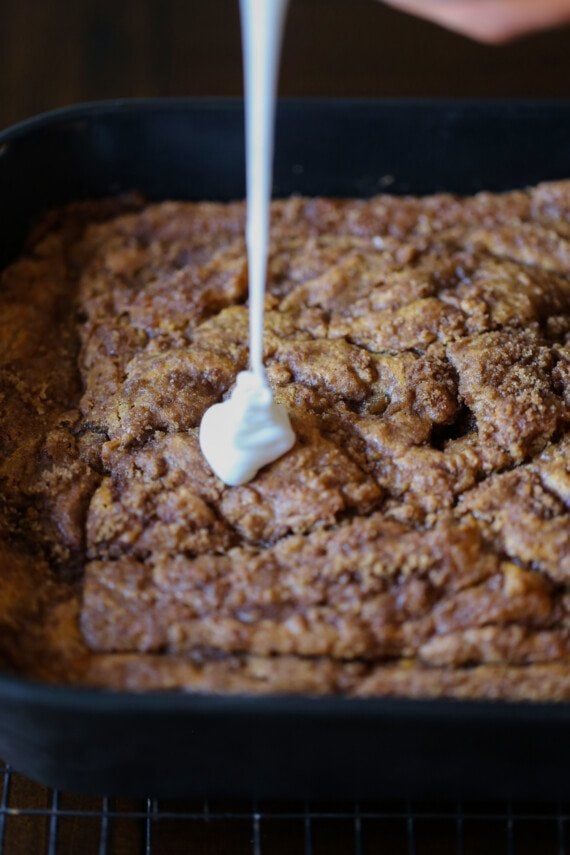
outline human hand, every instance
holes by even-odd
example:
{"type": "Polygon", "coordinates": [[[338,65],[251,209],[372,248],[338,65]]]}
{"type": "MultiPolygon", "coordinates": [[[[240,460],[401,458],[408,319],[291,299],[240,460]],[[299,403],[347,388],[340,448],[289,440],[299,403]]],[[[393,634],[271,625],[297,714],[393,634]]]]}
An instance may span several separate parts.
{"type": "Polygon", "coordinates": [[[383,0],[390,6],[436,22],[450,29],[487,43],[502,43],[531,32],[558,26],[570,22],[570,0],[383,0]]]}

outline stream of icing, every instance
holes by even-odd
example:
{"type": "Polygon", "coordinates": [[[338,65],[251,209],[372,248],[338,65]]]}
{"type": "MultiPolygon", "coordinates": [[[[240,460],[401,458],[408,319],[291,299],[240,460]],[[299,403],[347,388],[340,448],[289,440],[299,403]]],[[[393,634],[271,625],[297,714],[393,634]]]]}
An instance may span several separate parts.
{"type": "Polygon", "coordinates": [[[250,481],[261,467],[277,459],[294,445],[295,439],[286,409],[275,402],[263,366],[263,316],[269,235],[275,108],[280,49],[288,0],[240,0],[245,81],[247,206],[246,234],[249,276],[249,370],[238,374],[236,385],[229,399],[208,409],[204,415],[200,427],[200,447],[212,470],[227,484],[238,485],[250,481]]]}

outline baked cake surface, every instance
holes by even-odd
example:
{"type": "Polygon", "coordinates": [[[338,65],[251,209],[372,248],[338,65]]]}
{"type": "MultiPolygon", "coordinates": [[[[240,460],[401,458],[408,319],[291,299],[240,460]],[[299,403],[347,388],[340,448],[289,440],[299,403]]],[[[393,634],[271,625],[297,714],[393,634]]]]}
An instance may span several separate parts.
{"type": "Polygon", "coordinates": [[[2,274],[0,368],[2,461],[0,633],[4,667],[42,679],[129,688],[552,699],[570,698],[570,290],[570,181],[499,195],[357,200],[291,199],[274,203],[266,306],[265,361],[276,399],[287,406],[298,441],[292,450],[242,487],[227,487],[212,474],[199,451],[197,429],[205,409],[231,392],[237,373],[247,367],[247,288],[243,203],[168,203],[146,206],[137,198],[72,206],[47,218],[30,237],[26,252],[2,274]]]}

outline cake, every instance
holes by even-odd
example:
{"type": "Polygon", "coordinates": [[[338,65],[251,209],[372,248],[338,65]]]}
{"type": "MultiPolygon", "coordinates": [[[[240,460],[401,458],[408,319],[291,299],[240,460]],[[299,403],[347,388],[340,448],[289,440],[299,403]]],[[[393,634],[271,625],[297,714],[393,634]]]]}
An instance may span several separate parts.
{"type": "Polygon", "coordinates": [[[287,407],[298,440],[292,450],[241,487],[227,487],[212,473],[199,450],[197,431],[204,410],[230,393],[237,374],[247,366],[247,277],[243,203],[146,203],[135,196],[73,205],[45,216],[31,233],[21,256],[3,271],[0,295],[1,363],[0,653],[3,670],[51,682],[124,689],[526,699],[570,699],[570,194],[570,181],[501,194],[336,200],[295,197],[273,203],[266,306],[265,363],[275,399],[287,407]]]}

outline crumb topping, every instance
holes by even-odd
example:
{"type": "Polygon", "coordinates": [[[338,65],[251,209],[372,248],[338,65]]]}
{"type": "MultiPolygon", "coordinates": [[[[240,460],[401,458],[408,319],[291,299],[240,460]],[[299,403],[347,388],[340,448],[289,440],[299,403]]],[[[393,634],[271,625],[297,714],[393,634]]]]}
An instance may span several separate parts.
{"type": "Polygon", "coordinates": [[[287,406],[297,438],[296,446],[243,487],[228,487],[213,475],[200,454],[196,430],[206,409],[227,396],[247,361],[247,284],[243,203],[145,203],[135,198],[77,205],[51,215],[32,233],[25,253],[2,273],[0,304],[1,483],[0,560],[7,576],[0,595],[1,657],[6,667],[44,679],[142,690],[149,688],[547,699],[568,699],[570,539],[570,181],[499,195],[351,200],[293,198],[273,203],[263,356],[276,401],[287,406]]]}

